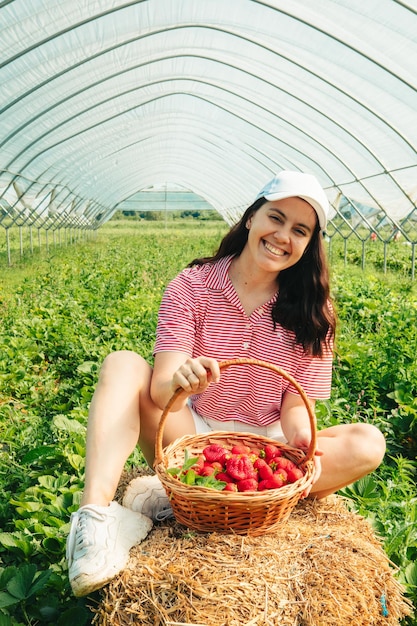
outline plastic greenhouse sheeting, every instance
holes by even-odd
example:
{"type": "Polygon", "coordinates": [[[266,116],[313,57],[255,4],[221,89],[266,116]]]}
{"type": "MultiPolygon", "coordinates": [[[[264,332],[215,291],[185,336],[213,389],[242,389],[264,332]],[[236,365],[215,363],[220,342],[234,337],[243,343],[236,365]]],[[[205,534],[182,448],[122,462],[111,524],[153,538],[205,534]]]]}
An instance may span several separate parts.
{"type": "Polygon", "coordinates": [[[0,223],[96,228],[111,217],[120,204],[143,189],[173,184],[199,195],[231,224],[251,201],[264,183],[282,168],[313,172],[324,186],[335,214],[353,216],[342,211],[347,202],[358,216],[375,216],[378,223],[384,222],[386,212],[392,224],[416,221],[417,179],[417,1],[364,0],[135,0],[0,0],[0,223]]]}

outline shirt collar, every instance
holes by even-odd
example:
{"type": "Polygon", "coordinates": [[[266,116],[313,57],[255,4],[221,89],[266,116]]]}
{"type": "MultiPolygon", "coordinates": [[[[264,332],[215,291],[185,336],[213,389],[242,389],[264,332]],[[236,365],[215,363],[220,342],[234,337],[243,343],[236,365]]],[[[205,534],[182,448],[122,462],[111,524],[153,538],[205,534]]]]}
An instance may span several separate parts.
{"type": "Polygon", "coordinates": [[[218,261],[211,265],[207,274],[206,281],[206,285],[208,289],[215,291],[219,290],[223,290],[226,285],[229,281],[228,275],[228,271],[234,255],[228,255],[230,256],[223,257],[218,261]]]}

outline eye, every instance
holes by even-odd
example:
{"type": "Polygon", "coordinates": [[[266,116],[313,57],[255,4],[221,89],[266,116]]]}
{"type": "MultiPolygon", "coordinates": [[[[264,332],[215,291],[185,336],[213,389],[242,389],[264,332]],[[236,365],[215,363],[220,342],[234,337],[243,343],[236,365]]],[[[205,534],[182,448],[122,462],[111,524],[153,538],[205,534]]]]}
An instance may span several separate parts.
{"type": "Polygon", "coordinates": [[[307,234],[304,229],[300,228],[295,228],[294,231],[297,235],[303,236],[307,236],[307,234]]]}

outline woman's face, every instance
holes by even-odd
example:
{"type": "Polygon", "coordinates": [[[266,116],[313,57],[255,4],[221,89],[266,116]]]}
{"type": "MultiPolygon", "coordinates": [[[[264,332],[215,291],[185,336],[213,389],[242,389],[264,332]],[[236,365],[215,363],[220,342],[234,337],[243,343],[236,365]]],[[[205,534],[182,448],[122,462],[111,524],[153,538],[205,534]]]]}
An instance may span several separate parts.
{"type": "Polygon", "coordinates": [[[297,197],[293,197],[275,201],[268,201],[259,208],[248,220],[246,225],[249,230],[247,243],[244,249],[251,255],[252,259],[259,269],[270,272],[277,273],[294,265],[299,261],[311,239],[317,224],[317,216],[315,211],[309,203],[297,197]]]}

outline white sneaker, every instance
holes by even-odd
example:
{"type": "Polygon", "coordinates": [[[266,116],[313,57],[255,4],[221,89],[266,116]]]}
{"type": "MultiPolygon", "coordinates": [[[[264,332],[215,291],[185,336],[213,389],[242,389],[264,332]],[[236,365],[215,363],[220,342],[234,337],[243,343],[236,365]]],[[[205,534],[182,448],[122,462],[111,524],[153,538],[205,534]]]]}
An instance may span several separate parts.
{"type": "Polygon", "coordinates": [[[123,500],[123,505],[131,510],[142,514],[156,521],[162,521],[173,516],[173,512],[165,490],[157,475],[150,476],[141,476],[132,480],[126,488],[123,500]]]}
{"type": "Polygon", "coordinates": [[[83,506],[76,512],[71,514],[71,524],[66,546],[66,554],[69,571],[69,579],[73,592],[76,597],[84,596],[102,587],[123,569],[128,561],[130,548],[139,543],[147,536],[153,525],[151,519],[123,507],[116,502],[112,502],[109,507],[92,505],[83,506]]]}

